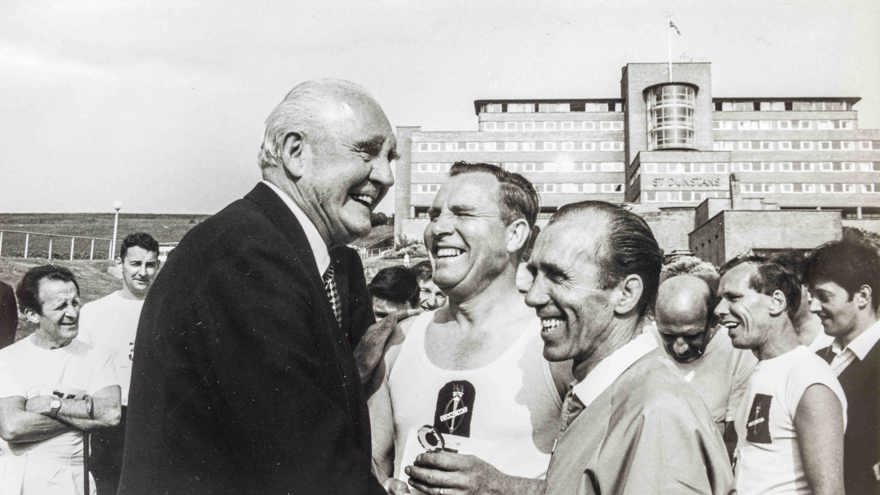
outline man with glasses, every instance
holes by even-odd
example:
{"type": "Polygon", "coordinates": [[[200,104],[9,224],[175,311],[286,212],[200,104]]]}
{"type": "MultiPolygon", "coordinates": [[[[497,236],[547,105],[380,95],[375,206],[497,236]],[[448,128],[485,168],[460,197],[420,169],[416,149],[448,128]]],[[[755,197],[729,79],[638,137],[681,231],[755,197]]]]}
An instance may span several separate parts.
{"type": "MultiPolygon", "coordinates": [[[[726,329],[715,326],[712,315],[718,278],[717,271],[709,264],[698,260],[700,264],[691,264],[691,275],[686,272],[663,279],[662,275],[657,297],[655,313],[657,332],[666,351],[683,377],[701,396],[712,414],[712,418],[725,438],[730,453],[736,445],[732,425],[736,411],[748,384],[748,379],[757,361],[752,352],[733,348],[726,329]]],[[[670,270],[664,270],[666,276],[670,270]]]]}

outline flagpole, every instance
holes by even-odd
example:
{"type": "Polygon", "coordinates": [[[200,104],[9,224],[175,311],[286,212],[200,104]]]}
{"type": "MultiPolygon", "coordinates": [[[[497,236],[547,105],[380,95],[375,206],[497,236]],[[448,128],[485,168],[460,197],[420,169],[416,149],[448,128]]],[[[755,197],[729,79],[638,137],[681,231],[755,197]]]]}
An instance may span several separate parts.
{"type": "Polygon", "coordinates": [[[672,73],[671,50],[671,32],[672,20],[671,16],[667,16],[666,34],[667,42],[667,54],[668,76],[668,82],[672,82],[672,73]]]}

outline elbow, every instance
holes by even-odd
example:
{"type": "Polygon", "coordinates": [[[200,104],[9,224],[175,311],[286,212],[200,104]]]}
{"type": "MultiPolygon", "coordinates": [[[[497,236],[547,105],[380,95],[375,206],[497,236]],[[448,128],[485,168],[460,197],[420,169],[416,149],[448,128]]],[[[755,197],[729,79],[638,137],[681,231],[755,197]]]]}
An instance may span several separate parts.
{"type": "Polygon", "coordinates": [[[121,408],[118,404],[107,408],[97,417],[94,419],[97,421],[104,427],[112,427],[116,426],[120,423],[121,419],[121,408]]]}
{"type": "Polygon", "coordinates": [[[16,424],[5,421],[0,421],[0,438],[9,443],[14,443],[22,441],[22,436],[25,432],[20,428],[16,424]]]}

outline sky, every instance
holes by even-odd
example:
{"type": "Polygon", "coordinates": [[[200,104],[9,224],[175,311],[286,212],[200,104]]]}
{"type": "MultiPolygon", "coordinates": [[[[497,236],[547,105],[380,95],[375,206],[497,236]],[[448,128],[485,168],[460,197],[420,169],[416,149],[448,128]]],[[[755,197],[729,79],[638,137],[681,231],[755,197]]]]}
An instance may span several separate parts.
{"type": "MultiPolygon", "coordinates": [[[[667,15],[672,15],[683,36],[673,42],[672,61],[711,61],[713,96],[862,96],[857,108],[861,128],[880,128],[880,3],[876,0],[704,0],[676,1],[450,0],[308,1],[106,0],[80,1],[4,0],[0,6],[0,212],[108,212],[120,200],[123,213],[212,213],[246,193],[260,177],[256,159],[265,117],[293,85],[310,78],[341,77],[364,85],[382,105],[393,125],[418,125],[427,130],[475,130],[474,98],[582,98],[619,97],[620,68],[629,62],[666,62],[667,15]]],[[[379,208],[389,212],[393,207],[390,194],[379,208]]]]}

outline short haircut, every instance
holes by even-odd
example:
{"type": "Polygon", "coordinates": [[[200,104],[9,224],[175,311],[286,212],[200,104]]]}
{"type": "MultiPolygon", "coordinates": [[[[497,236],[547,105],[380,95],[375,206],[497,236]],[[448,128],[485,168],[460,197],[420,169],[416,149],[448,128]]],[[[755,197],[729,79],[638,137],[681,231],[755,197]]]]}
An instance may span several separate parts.
{"type": "Polygon", "coordinates": [[[733,268],[742,264],[751,264],[756,268],[749,280],[749,285],[753,290],[766,295],[771,295],[775,290],[780,290],[786,298],[786,310],[790,319],[794,322],[801,300],[801,284],[796,274],[779,263],[769,260],[765,257],[752,255],[734,258],[730,260],[721,267],[720,272],[722,277],[733,268]]]}
{"type": "Polygon", "coordinates": [[[263,140],[258,157],[258,162],[261,169],[282,165],[281,155],[285,141],[291,133],[299,133],[308,136],[314,142],[323,142],[327,136],[326,122],[318,109],[333,104],[344,105],[333,96],[346,95],[355,98],[359,97],[371,99],[364,88],[352,82],[336,79],[323,79],[303,82],[294,87],[272,111],[265,121],[265,130],[263,140]]]}
{"type": "Polygon", "coordinates": [[[558,221],[595,212],[606,216],[607,220],[606,232],[602,241],[597,246],[597,261],[602,271],[603,287],[608,288],[616,284],[628,275],[637,275],[642,279],[643,291],[637,306],[639,314],[643,315],[653,310],[659,283],[659,276],[663,259],[663,252],[659,246],[650,228],[643,218],[632,212],[617,205],[601,201],[584,201],[565,205],[558,210],[550,220],[551,224],[558,221]]]}
{"type": "Polygon", "coordinates": [[[805,284],[804,275],[805,264],[807,258],[801,251],[793,250],[787,250],[771,255],[769,260],[782,266],[793,273],[797,277],[798,283],[805,284]]]}
{"type": "Polygon", "coordinates": [[[34,267],[28,270],[17,285],[16,291],[19,307],[22,312],[29,310],[39,315],[42,315],[42,302],[39,297],[39,289],[40,281],[44,279],[66,282],[72,282],[76,287],[78,294],[79,286],[74,275],[69,269],[57,265],[49,264],[34,267]]]}
{"type": "Polygon", "coordinates": [[[393,266],[380,269],[370,282],[367,288],[372,296],[398,303],[408,303],[414,307],[418,306],[419,296],[419,287],[414,273],[409,269],[403,266],[393,266]]]}
{"type": "Polygon", "coordinates": [[[155,252],[158,256],[159,250],[159,244],[150,234],[142,232],[136,232],[128,235],[123,239],[119,254],[120,259],[124,260],[128,249],[136,246],[150,252],[155,252]]]}
{"type": "Polygon", "coordinates": [[[823,280],[831,281],[839,285],[846,290],[851,299],[863,284],[871,287],[873,309],[877,310],[880,305],[880,255],[875,247],[868,242],[851,239],[846,240],[830,242],[821,246],[807,259],[804,269],[804,278],[808,285],[813,286],[823,280]]]}
{"type": "Polygon", "coordinates": [[[712,293],[716,292],[720,276],[716,267],[711,263],[703,260],[695,256],[679,256],[670,262],[662,266],[660,277],[660,283],[675,276],[682,275],[691,275],[701,279],[707,284],[712,293]]]}
{"type": "Polygon", "coordinates": [[[473,163],[458,161],[453,164],[448,175],[452,177],[468,173],[485,173],[494,176],[499,184],[499,198],[501,206],[503,220],[508,223],[520,218],[524,218],[531,228],[535,225],[539,208],[539,200],[536,190],[530,181],[520,174],[506,171],[498,165],[486,163],[473,163]]]}
{"type": "Polygon", "coordinates": [[[417,282],[423,282],[428,281],[432,279],[433,271],[432,265],[429,260],[424,260],[411,267],[411,271],[412,271],[416,278],[417,282]]]}

